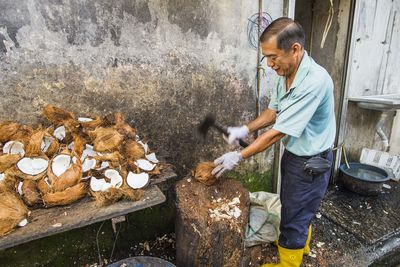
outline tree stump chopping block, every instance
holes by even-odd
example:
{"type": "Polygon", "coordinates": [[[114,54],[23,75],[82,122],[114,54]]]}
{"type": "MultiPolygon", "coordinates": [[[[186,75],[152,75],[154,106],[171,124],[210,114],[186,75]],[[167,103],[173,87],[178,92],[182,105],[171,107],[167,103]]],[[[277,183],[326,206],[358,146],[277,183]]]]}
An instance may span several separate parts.
{"type": "Polygon", "coordinates": [[[240,182],[232,179],[224,179],[219,181],[216,185],[208,186],[202,184],[190,178],[179,181],[176,185],[176,191],[177,211],[175,224],[176,236],[176,261],[178,267],[196,266],[229,267],[243,266],[244,240],[248,220],[249,208],[249,196],[248,191],[244,188],[240,182]]]}

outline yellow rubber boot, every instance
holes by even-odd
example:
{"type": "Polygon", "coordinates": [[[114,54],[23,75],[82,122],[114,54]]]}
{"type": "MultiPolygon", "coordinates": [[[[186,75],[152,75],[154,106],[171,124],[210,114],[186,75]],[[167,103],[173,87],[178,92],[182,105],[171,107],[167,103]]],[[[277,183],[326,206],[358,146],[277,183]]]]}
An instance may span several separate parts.
{"type": "Polygon", "coordinates": [[[309,226],[308,235],[304,249],[303,255],[304,255],[308,256],[310,252],[310,245],[312,233],[312,225],[310,224],[309,226]]]}
{"type": "Polygon", "coordinates": [[[300,267],[303,257],[303,248],[301,249],[290,249],[284,248],[278,245],[278,249],[280,260],[280,262],[276,264],[264,264],[260,266],[262,267],[300,267]]]}

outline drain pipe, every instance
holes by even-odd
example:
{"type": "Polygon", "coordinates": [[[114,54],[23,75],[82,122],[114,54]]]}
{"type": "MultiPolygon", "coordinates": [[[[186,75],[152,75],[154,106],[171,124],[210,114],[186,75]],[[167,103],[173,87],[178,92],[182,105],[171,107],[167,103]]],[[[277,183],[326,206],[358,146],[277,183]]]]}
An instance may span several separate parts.
{"type": "Polygon", "coordinates": [[[381,139],[382,142],[384,147],[384,151],[386,152],[388,151],[390,147],[389,145],[389,141],[383,129],[384,123],[387,117],[387,112],[382,112],[379,120],[375,128],[377,133],[381,139]]]}

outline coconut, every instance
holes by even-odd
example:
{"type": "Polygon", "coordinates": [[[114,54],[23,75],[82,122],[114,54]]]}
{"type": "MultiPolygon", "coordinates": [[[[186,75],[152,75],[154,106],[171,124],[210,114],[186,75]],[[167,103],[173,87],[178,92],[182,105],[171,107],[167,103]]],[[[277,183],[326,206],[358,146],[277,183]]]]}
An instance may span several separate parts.
{"type": "Polygon", "coordinates": [[[92,158],[88,157],[84,159],[82,165],[82,172],[85,173],[91,170],[91,169],[95,169],[96,168],[96,164],[97,162],[95,158],[92,158]]]}
{"type": "Polygon", "coordinates": [[[149,180],[149,174],[145,173],[141,173],[137,174],[132,172],[129,172],[126,179],[127,183],[131,188],[136,189],[140,189],[144,187],[148,184],[149,180]]]}
{"type": "Polygon", "coordinates": [[[92,130],[102,125],[103,121],[101,117],[97,116],[93,118],[80,117],[77,119],[79,123],[85,131],[86,130],[92,130]]]}
{"type": "Polygon", "coordinates": [[[32,127],[25,125],[21,125],[15,134],[14,133],[10,139],[10,140],[19,141],[26,145],[31,137],[34,133],[34,129],[32,127]]]}
{"type": "Polygon", "coordinates": [[[22,221],[27,218],[28,214],[28,210],[23,202],[14,192],[8,191],[0,192],[0,236],[4,236],[10,232],[22,221]]]}
{"type": "Polygon", "coordinates": [[[117,151],[116,151],[112,153],[108,153],[97,156],[94,158],[99,162],[101,162],[108,161],[112,163],[112,165],[118,166],[120,161],[122,157],[120,153],[117,151]]]}
{"type": "Polygon", "coordinates": [[[125,119],[123,114],[120,112],[114,112],[116,113],[111,113],[107,115],[103,118],[103,124],[106,126],[113,126],[119,124],[124,123],[125,119]]]}
{"type": "Polygon", "coordinates": [[[94,192],[102,191],[106,191],[112,187],[111,183],[108,183],[104,178],[100,179],[96,179],[98,178],[92,176],[90,179],[90,189],[94,192]]]}
{"type": "Polygon", "coordinates": [[[17,132],[20,127],[21,126],[17,123],[9,121],[3,121],[5,122],[0,122],[0,143],[3,143],[7,141],[11,140],[12,136],[17,132]]]}
{"type": "Polygon", "coordinates": [[[212,162],[202,162],[197,165],[195,169],[192,173],[192,175],[199,182],[209,186],[214,184],[218,181],[216,177],[215,176],[211,174],[212,170],[215,168],[215,164],[212,162]]]}
{"type": "Polygon", "coordinates": [[[118,148],[118,147],[121,143],[123,139],[122,135],[120,134],[115,130],[111,128],[104,128],[100,127],[95,130],[90,132],[89,133],[89,134],[93,141],[94,146],[94,150],[101,152],[110,152],[118,148]]]}
{"type": "Polygon", "coordinates": [[[47,174],[53,191],[62,191],[69,187],[70,187],[78,183],[82,176],[82,165],[80,159],[72,156],[65,148],[62,153],[53,158],[50,163],[51,168],[48,168],[47,174]]]}
{"type": "Polygon", "coordinates": [[[44,136],[42,140],[41,147],[42,152],[44,152],[48,157],[52,157],[58,150],[59,148],[59,144],[56,138],[55,138],[46,131],[44,136]]]}
{"type": "Polygon", "coordinates": [[[4,143],[3,149],[3,153],[6,154],[17,154],[21,156],[22,157],[24,156],[25,152],[24,148],[24,144],[18,141],[10,141],[5,144],[4,143]]]}
{"type": "Polygon", "coordinates": [[[0,173],[2,173],[6,171],[8,169],[15,165],[20,159],[21,158],[20,155],[16,154],[5,154],[0,156],[0,173]]]}
{"type": "Polygon", "coordinates": [[[112,169],[108,169],[104,172],[104,176],[109,179],[110,179],[110,183],[113,187],[117,188],[121,187],[122,183],[123,183],[123,179],[119,172],[116,170],[112,169]]]}
{"type": "Polygon", "coordinates": [[[44,176],[48,166],[48,159],[43,157],[24,157],[17,162],[17,168],[19,172],[20,172],[18,176],[22,177],[25,179],[33,180],[37,180],[43,177],[44,176]]]}
{"type": "Polygon", "coordinates": [[[74,113],[66,111],[60,108],[58,108],[52,105],[47,105],[43,110],[43,114],[51,123],[55,125],[59,125],[64,124],[64,122],[71,120],[74,120],[75,116],[74,113]]]}
{"type": "Polygon", "coordinates": [[[66,136],[66,130],[64,126],[62,125],[58,127],[54,130],[53,134],[55,138],[56,137],[58,140],[62,141],[66,136]]]}
{"type": "Polygon", "coordinates": [[[122,148],[122,152],[125,157],[125,158],[135,160],[142,158],[145,156],[145,152],[143,146],[142,146],[133,140],[129,139],[123,144],[122,148]]]}
{"type": "Polygon", "coordinates": [[[44,154],[42,150],[42,143],[45,133],[45,131],[43,130],[38,130],[30,138],[26,147],[26,156],[29,157],[33,157],[40,156],[44,154]]]}
{"type": "Polygon", "coordinates": [[[113,128],[119,132],[125,139],[131,139],[135,138],[136,134],[136,130],[128,124],[126,123],[117,123],[113,128]]]}
{"type": "Polygon", "coordinates": [[[153,164],[149,161],[144,159],[139,159],[135,161],[135,164],[141,169],[145,171],[150,171],[154,169],[156,165],[157,164],[153,164]]]}
{"type": "Polygon", "coordinates": [[[87,192],[86,187],[86,183],[82,182],[81,182],[60,192],[50,193],[44,194],[43,197],[43,201],[46,207],[58,206],[63,205],[67,205],[72,203],[76,201],[85,196],[87,192]]]}
{"type": "Polygon", "coordinates": [[[23,182],[22,189],[22,193],[24,202],[29,206],[32,206],[40,202],[41,200],[39,192],[36,181],[30,180],[24,180],[23,182]]]}
{"type": "Polygon", "coordinates": [[[41,194],[43,195],[48,193],[52,191],[51,185],[49,180],[48,177],[45,177],[37,181],[37,187],[41,194]]]}

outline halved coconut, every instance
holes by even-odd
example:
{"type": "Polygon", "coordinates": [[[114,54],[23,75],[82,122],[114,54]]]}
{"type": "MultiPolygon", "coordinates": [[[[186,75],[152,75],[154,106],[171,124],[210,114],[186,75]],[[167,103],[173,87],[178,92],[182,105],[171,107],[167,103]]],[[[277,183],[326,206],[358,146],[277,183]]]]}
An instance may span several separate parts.
{"type": "Polygon", "coordinates": [[[60,176],[68,170],[72,163],[72,159],[70,155],[64,154],[60,154],[53,158],[51,165],[52,172],[58,177],[60,176]]]}
{"type": "Polygon", "coordinates": [[[94,178],[96,177],[91,177],[90,184],[90,186],[91,190],[95,192],[100,191],[106,191],[110,188],[112,187],[111,183],[107,183],[104,178],[100,179],[94,178]]]}
{"type": "Polygon", "coordinates": [[[54,130],[53,134],[58,140],[62,141],[66,136],[66,130],[64,126],[62,126],[64,125],[60,126],[54,130]]]}
{"type": "Polygon", "coordinates": [[[26,146],[25,153],[27,157],[34,157],[43,155],[42,148],[41,150],[42,141],[44,137],[45,133],[45,130],[41,130],[39,129],[32,135],[28,142],[26,146]]]}
{"type": "Polygon", "coordinates": [[[3,149],[3,153],[6,154],[17,154],[21,156],[22,157],[24,156],[25,152],[24,148],[24,144],[20,142],[16,141],[10,141],[5,144],[4,143],[3,149]]]}
{"type": "Polygon", "coordinates": [[[23,202],[14,192],[8,191],[0,192],[0,232],[0,236],[4,236],[10,232],[24,219],[28,217],[28,210],[23,202]]]}
{"type": "Polygon", "coordinates": [[[66,121],[70,120],[74,120],[75,116],[74,113],[66,111],[60,108],[56,107],[52,105],[47,105],[43,110],[43,114],[52,124],[57,125],[63,124],[66,121]]]}
{"type": "Polygon", "coordinates": [[[17,132],[20,127],[21,126],[17,123],[9,121],[3,121],[5,122],[0,122],[0,142],[3,143],[10,140],[13,135],[17,132]]]}
{"type": "Polygon", "coordinates": [[[142,188],[148,184],[149,180],[149,175],[146,173],[142,173],[136,174],[132,172],[129,172],[127,176],[127,183],[130,187],[134,189],[138,189],[142,188]]]}
{"type": "Polygon", "coordinates": [[[112,186],[117,188],[121,187],[122,183],[123,183],[123,179],[122,177],[117,170],[112,169],[108,169],[104,172],[104,176],[110,179],[111,180],[110,183],[112,186]]]}
{"type": "Polygon", "coordinates": [[[29,158],[31,157],[24,157],[17,162],[17,166],[20,171],[24,174],[32,176],[34,176],[38,175],[42,173],[46,170],[48,166],[48,162],[49,161],[44,158],[38,157],[29,158]]]}
{"type": "Polygon", "coordinates": [[[147,159],[148,160],[154,163],[159,163],[159,161],[156,157],[155,153],[151,153],[145,156],[147,159]]]}
{"type": "MultiPolygon", "coordinates": [[[[80,180],[82,176],[82,164],[79,158],[76,158],[76,163],[73,163],[73,161],[71,158],[72,164],[65,171],[57,177],[52,171],[48,171],[48,176],[51,183],[52,189],[57,192],[62,191],[77,184],[80,180]]],[[[63,172],[63,169],[59,170],[63,172]]],[[[53,168],[49,168],[49,170],[51,169],[53,168]]],[[[54,164],[51,165],[54,166],[54,164]]]]}
{"type": "Polygon", "coordinates": [[[59,148],[59,144],[57,140],[52,136],[46,132],[43,138],[41,145],[41,149],[47,156],[51,157],[57,152],[59,148]]]}
{"type": "Polygon", "coordinates": [[[153,164],[149,161],[144,159],[139,159],[135,161],[135,164],[141,169],[146,171],[150,171],[154,169],[156,165],[157,164],[153,164]]]}
{"type": "Polygon", "coordinates": [[[50,193],[43,195],[43,201],[44,203],[47,207],[63,205],[67,205],[76,201],[85,196],[87,192],[86,187],[86,183],[81,182],[60,192],[50,193]]]}
{"type": "Polygon", "coordinates": [[[97,161],[95,160],[97,159],[91,158],[86,158],[83,160],[82,167],[82,172],[84,173],[92,169],[95,169],[97,161]]]}

